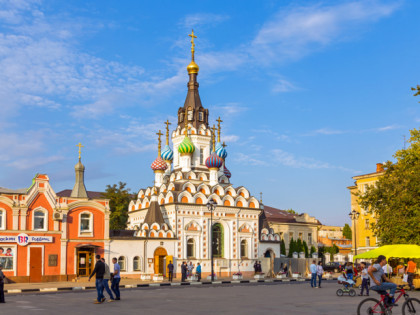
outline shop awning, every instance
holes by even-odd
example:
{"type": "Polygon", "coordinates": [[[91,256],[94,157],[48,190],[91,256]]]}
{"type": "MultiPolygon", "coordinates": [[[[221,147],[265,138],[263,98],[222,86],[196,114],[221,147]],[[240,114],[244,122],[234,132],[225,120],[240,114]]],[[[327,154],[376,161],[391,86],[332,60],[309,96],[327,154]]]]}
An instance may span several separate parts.
{"type": "Polygon", "coordinates": [[[100,246],[92,244],[79,244],[74,247],[76,248],[100,248],[100,246]]]}
{"type": "Polygon", "coordinates": [[[353,261],[357,259],[375,259],[380,255],[384,255],[387,259],[392,258],[420,258],[420,246],[416,245],[402,244],[396,245],[386,245],[361,254],[357,255],[353,257],[353,261]]]}

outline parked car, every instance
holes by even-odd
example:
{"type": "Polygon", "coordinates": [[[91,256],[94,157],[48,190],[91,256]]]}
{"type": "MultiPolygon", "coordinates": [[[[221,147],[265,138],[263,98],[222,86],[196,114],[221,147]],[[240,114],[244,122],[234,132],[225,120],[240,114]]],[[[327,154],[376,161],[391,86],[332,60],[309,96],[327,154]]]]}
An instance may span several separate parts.
{"type": "Polygon", "coordinates": [[[334,273],[341,272],[343,269],[343,265],[338,262],[327,262],[323,267],[324,271],[331,272],[336,272],[334,273]]]}

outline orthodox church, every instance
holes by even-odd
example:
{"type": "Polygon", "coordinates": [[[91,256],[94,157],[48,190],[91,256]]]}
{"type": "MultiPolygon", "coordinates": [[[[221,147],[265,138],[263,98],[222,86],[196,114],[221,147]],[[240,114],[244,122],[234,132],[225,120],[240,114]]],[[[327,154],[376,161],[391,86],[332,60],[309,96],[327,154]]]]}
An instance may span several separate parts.
{"type": "MultiPolygon", "coordinates": [[[[170,122],[166,121],[166,144],[161,152],[161,131],[158,132],[158,155],[151,165],[155,177],[154,186],[139,190],[136,200],[131,201],[129,208],[128,230],[135,230],[134,235],[148,243],[142,247],[142,271],[148,273],[165,273],[165,265],[172,259],[179,274],[181,261],[191,261],[196,265],[199,261],[202,266],[203,276],[210,273],[211,266],[210,261],[213,252],[215,272],[220,276],[227,275],[238,271],[251,273],[256,259],[269,249],[272,241],[272,252],[279,255],[280,235],[271,233],[269,229],[264,230],[265,247],[260,246],[259,218],[263,208],[258,199],[244,186],[234,187],[230,181],[231,174],[227,167],[228,155],[225,146],[221,141],[221,118],[217,118],[217,128],[209,122],[209,110],[203,107],[199,93],[199,85],[197,79],[199,67],[194,60],[195,45],[193,39],[197,37],[191,33],[191,49],[192,59],[187,68],[189,79],[186,99],[184,105],[178,109],[177,124],[174,130],[170,133],[170,122]],[[215,204],[211,223],[211,212],[206,205],[211,199],[215,204]],[[172,139],[173,148],[169,145],[172,139]]],[[[115,251],[122,246],[113,240],[111,244],[111,252],[115,251]]]]}

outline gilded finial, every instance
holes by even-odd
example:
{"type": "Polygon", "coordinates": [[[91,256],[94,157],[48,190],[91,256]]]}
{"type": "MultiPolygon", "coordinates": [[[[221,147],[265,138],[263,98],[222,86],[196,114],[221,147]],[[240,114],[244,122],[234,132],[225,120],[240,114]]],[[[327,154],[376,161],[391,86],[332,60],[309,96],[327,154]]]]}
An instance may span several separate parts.
{"type": "Polygon", "coordinates": [[[217,140],[220,144],[221,140],[221,122],[223,122],[220,117],[216,120],[218,123],[218,138],[217,140]]]}
{"type": "Polygon", "coordinates": [[[79,161],[81,158],[81,148],[85,146],[81,145],[80,141],[78,145],[75,146],[79,147],[78,153],[79,155],[79,161]]]}
{"type": "Polygon", "coordinates": [[[166,145],[169,145],[169,125],[171,125],[171,124],[168,119],[164,124],[166,125],[166,145]]]}
{"type": "Polygon", "coordinates": [[[187,70],[189,74],[197,74],[199,70],[199,68],[197,64],[195,62],[195,47],[194,38],[198,38],[196,37],[198,36],[194,35],[194,31],[192,30],[191,34],[187,35],[191,37],[191,61],[189,65],[187,66],[187,70]]]}
{"type": "Polygon", "coordinates": [[[164,135],[160,132],[162,131],[160,129],[158,133],[155,134],[158,135],[158,157],[162,156],[161,155],[161,135],[164,135]]]}
{"type": "Polygon", "coordinates": [[[213,152],[215,152],[215,144],[216,132],[216,128],[214,124],[212,128],[213,132],[212,142],[213,146],[213,152]]]}
{"type": "Polygon", "coordinates": [[[260,193],[260,203],[263,203],[262,197],[263,193],[261,191],[260,193]]]}

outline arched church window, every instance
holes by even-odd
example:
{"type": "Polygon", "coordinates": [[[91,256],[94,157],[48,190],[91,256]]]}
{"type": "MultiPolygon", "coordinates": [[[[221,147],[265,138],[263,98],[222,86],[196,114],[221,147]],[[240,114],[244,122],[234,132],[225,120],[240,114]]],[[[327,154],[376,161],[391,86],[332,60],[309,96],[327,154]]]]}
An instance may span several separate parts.
{"type": "Polygon", "coordinates": [[[188,121],[192,121],[193,119],[193,110],[189,108],[188,111],[188,121]]]}
{"type": "Polygon", "coordinates": [[[222,225],[219,223],[217,223],[213,225],[212,234],[212,248],[213,256],[217,258],[223,258],[223,248],[224,250],[223,244],[224,246],[223,239],[224,241],[223,229],[222,225]]]}
{"type": "Polygon", "coordinates": [[[120,256],[118,259],[118,263],[120,267],[121,271],[126,271],[126,258],[124,256],[120,256]]]}
{"type": "Polygon", "coordinates": [[[190,238],[189,240],[188,238],[187,245],[187,257],[190,258],[194,258],[195,256],[195,243],[194,239],[190,238]]]}
{"type": "Polygon", "coordinates": [[[181,112],[179,115],[179,121],[180,123],[183,122],[184,116],[181,112]]]}
{"type": "Polygon", "coordinates": [[[203,121],[204,119],[204,114],[201,110],[199,113],[199,121],[203,121]]]}
{"type": "Polygon", "coordinates": [[[133,270],[135,271],[139,271],[140,269],[140,258],[141,257],[137,256],[135,258],[134,256],[133,263],[133,270]]]}
{"type": "Polygon", "coordinates": [[[240,246],[241,254],[241,258],[245,258],[248,257],[248,249],[247,251],[248,247],[247,240],[242,240],[241,243],[241,248],[240,246]]]}
{"type": "Polygon", "coordinates": [[[202,148],[200,148],[200,165],[203,165],[204,163],[204,149],[202,148]]]}

